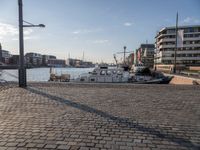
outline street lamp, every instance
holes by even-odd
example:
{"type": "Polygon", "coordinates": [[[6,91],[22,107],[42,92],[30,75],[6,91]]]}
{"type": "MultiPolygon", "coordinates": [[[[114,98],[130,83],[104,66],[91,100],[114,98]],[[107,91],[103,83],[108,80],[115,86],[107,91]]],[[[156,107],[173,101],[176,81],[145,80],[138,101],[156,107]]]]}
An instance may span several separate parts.
{"type": "Polygon", "coordinates": [[[27,85],[26,80],[27,82],[26,77],[26,69],[24,63],[24,45],[23,28],[26,27],[44,27],[46,26],[42,24],[36,25],[33,24],[25,21],[23,19],[23,7],[22,9],[23,5],[22,0],[18,0],[19,14],[19,47],[20,51],[19,60],[19,87],[26,87],[27,85]],[[25,23],[24,22],[28,24],[26,25],[22,24],[25,23]]]}
{"type": "Polygon", "coordinates": [[[22,26],[25,27],[46,27],[44,26],[46,25],[42,24],[35,25],[29,22],[23,20],[24,24],[25,23],[27,24],[22,26]]]}
{"type": "Polygon", "coordinates": [[[124,46],[124,66],[126,63],[125,59],[126,51],[126,46],[124,46]]]}

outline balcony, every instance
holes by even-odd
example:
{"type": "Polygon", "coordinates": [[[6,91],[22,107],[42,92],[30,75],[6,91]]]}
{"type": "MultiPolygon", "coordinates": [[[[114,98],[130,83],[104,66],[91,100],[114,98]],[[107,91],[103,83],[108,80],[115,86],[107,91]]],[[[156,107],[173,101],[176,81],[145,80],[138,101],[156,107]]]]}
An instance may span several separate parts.
{"type": "Polygon", "coordinates": [[[200,37],[186,37],[185,36],[184,41],[199,41],[200,39],[200,37]]]}
{"type": "Polygon", "coordinates": [[[168,48],[175,48],[175,44],[171,44],[173,45],[161,45],[160,44],[159,49],[168,48]]]}
{"type": "MultiPolygon", "coordinates": [[[[156,39],[167,36],[174,35],[176,34],[174,33],[168,33],[164,34],[161,34],[156,36],[156,39]]],[[[188,34],[186,35],[191,34],[200,34],[200,32],[187,32],[189,33],[184,33],[184,35],[188,34]]],[[[200,37],[193,37],[196,38],[200,38],[200,37]]]]}
{"type": "MultiPolygon", "coordinates": [[[[178,61],[191,60],[200,60],[200,57],[176,57],[177,62],[178,61]]],[[[174,57],[162,57],[162,60],[174,60],[174,57]]]]}
{"type": "MultiPolygon", "coordinates": [[[[178,49],[177,54],[200,54],[200,50],[187,50],[179,51],[178,49]]],[[[167,54],[174,54],[174,51],[162,51],[164,55],[167,54]]]]}
{"type": "Polygon", "coordinates": [[[156,43],[159,44],[165,42],[175,42],[175,38],[165,38],[160,40],[156,43]]]}
{"type": "Polygon", "coordinates": [[[200,44],[184,44],[183,47],[200,47],[200,44]]]}
{"type": "Polygon", "coordinates": [[[164,34],[161,34],[157,36],[156,37],[156,38],[160,38],[165,36],[174,35],[176,34],[174,33],[168,33],[164,34]]]}
{"type": "MultiPolygon", "coordinates": [[[[175,42],[176,39],[174,38],[165,38],[160,40],[156,43],[159,44],[160,44],[164,42],[175,42]]],[[[186,37],[182,40],[187,41],[200,41],[200,37],[186,37]]]]}
{"type": "MultiPolygon", "coordinates": [[[[168,48],[175,48],[175,44],[170,44],[168,45],[161,45],[158,47],[159,49],[168,48]]],[[[188,48],[191,47],[200,47],[200,44],[182,44],[184,45],[182,46],[187,48],[188,46],[188,48]]]]}

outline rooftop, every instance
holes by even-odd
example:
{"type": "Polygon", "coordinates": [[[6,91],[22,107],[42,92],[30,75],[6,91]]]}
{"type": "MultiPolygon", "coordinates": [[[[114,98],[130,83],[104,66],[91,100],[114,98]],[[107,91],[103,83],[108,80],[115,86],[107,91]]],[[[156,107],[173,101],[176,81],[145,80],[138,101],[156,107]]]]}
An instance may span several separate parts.
{"type": "MultiPolygon", "coordinates": [[[[184,26],[178,26],[179,30],[181,27],[181,29],[188,28],[197,28],[195,27],[200,28],[200,25],[186,25],[184,26]]],[[[171,29],[175,29],[176,27],[177,26],[172,26],[170,27],[165,27],[160,30],[159,33],[165,30],[171,29]]]]}

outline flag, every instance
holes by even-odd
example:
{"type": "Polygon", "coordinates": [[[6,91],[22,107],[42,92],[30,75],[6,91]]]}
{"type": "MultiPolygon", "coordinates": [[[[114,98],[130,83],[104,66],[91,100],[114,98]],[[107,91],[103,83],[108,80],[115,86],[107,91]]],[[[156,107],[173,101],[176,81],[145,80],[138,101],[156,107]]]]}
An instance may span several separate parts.
{"type": "Polygon", "coordinates": [[[145,48],[144,55],[142,56],[147,57],[147,48],[145,48]]]}
{"type": "Polygon", "coordinates": [[[137,53],[138,58],[138,62],[140,62],[141,58],[140,60],[140,50],[138,50],[137,53]]]}
{"type": "Polygon", "coordinates": [[[184,30],[178,30],[177,37],[177,47],[183,47],[183,42],[184,34],[184,30]]]}
{"type": "Polygon", "coordinates": [[[133,54],[132,52],[131,57],[132,64],[134,64],[134,52],[133,54]]]}
{"type": "Polygon", "coordinates": [[[141,63],[141,62],[142,58],[141,60],[142,54],[142,48],[138,50],[138,62],[141,63]]]}

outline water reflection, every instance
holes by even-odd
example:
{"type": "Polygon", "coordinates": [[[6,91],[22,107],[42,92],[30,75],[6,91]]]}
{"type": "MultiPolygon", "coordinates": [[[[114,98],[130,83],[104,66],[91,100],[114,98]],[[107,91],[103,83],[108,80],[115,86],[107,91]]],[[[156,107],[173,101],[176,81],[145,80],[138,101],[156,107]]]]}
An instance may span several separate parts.
{"type": "MultiPolygon", "coordinates": [[[[30,81],[48,81],[50,76],[50,68],[34,68],[32,69],[27,69],[27,80],[30,81]]],[[[62,74],[66,74],[64,73],[70,74],[72,79],[77,78],[80,74],[85,73],[87,73],[93,70],[93,68],[55,68],[55,73],[59,75],[62,74]]],[[[14,69],[12,70],[2,70],[2,74],[0,75],[0,79],[3,79],[7,81],[18,81],[18,70],[14,69]]]]}

